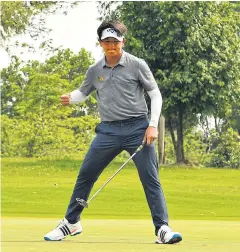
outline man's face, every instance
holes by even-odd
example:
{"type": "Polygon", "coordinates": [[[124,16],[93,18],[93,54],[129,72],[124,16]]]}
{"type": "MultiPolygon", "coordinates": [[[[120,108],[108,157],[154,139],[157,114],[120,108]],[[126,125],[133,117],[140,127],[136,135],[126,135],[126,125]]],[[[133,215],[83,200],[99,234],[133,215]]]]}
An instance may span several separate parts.
{"type": "Polygon", "coordinates": [[[125,40],[124,40],[121,42],[116,39],[112,37],[108,37],[101,41],[99,41],[107,57],[108,56],[120,56],[121,54],[121,52],[125,42],[125,40]]]}

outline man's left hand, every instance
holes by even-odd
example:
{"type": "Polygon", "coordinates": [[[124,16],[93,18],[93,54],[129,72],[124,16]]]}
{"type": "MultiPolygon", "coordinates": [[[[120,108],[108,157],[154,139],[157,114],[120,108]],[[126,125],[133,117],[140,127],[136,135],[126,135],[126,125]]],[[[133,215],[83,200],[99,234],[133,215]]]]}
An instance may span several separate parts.
{"type": "Polygon", "coordinates": [[[144,143],[145,141],[146,145],[150,145],[152,142],[156,140],[158,136],[158,132],[157,128],[150,126],[146,129],[146,130],[144,138],[144,143]]]}

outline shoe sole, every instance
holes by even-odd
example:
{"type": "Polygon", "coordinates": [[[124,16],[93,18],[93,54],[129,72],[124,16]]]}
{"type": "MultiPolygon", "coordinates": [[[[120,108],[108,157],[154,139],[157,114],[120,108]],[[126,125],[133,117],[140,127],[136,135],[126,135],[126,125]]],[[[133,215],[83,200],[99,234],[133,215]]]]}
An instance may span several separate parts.
{"type": "MultiPolygon", "coordinates": [[[[60,241],[61,241],[65,239],[67,237],[65,236],[66,237],[61,238],[63,239],[53,240],[47,237],[44,237],[44,240],[47,241],[57,241],[55,242],[60,241]]],[[[73,234],[70,234],[70,236],[75,236],[79,234],[81,234],[81,232],[77,232],[73,234]]]]}
{"type": "Polygon", "coordinates": [[[81,234],[81,232],[77,232],[73,234],[70,234],[70,236],[77,236],[75,235],[81,234]]]}
{"type": "Polygon", "coordinates": [[[55,242],[59,241],[61,241],[66,238],[64,237],[63,239],[55,240],[51,240],[50,238],[46,237],[44,237],[44,240],[47,241],[57,241],[55,242]]]}
{"type": "Polygon", "coordinates": [[[179,242],[182,241],[182,237],[180,235],[176,234],[174,235],[173,236],[168,242],[164,243],[162,242],[160,242],[157,240],[156,239],[155,244],[174,244],[179,242]]]}
{"type": "Polygon", "coordinates": [[[182,241],[182,237],[176,234],[165,244],[174,244],[179,242],[182,241]]]}

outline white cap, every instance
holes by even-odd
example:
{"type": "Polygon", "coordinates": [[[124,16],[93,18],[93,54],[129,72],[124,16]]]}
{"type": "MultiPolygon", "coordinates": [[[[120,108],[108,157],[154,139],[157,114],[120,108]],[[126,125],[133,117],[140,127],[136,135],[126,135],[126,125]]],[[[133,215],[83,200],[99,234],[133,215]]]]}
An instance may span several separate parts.
{"type": "Polygon", "coordinates": [[[102,32],[102,35],[101,40],[106,39],[104,38],[112,37],[117,39],[117,40],[122,42],[124,37],[122,36],[118,36],[117,32],[112,28],[107,28],[106,30],[105,28],[102,32]]]}

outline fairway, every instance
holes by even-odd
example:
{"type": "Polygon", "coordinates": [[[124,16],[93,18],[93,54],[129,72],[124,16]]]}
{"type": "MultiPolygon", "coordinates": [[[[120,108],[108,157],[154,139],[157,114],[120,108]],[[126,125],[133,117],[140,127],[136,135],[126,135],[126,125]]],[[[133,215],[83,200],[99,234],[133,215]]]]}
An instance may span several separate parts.
{"type": "MultiPolygon", "coordinates": [[[[2,216],[11,217],[44,217],[61,218],[65,212],[78,172],[81,160],[65,160],[60,161],[56,160],[20,159],[2,159],[2,216]]],[[[240,220],[240,171],[227,169],[185,168],[176,167],[174,168],[164,168],[159,171],[162,184],[167,202],[170,219],[187,220],[240,220]]],[[[106,187],[91,203],[91,206],[83,212],[83,219],[151,219],[150,213],[146,202],[144,193],[138,177],[137,171],[132,161],[106,187]]],[[[93,188],[92,194],[124,163],[115,161],[107,168],[106,168],[93,188]]]]}
{"type": "MultiPolygon", "coordinates": [[[[2,176],[2,252],[120,252],[126,251],[135,252],[161,251],[204,252],[240,252],[240,246],[240,199],[239,170],[194,168],[182,167],[175,168],[167,167],[160,169],[160,175],[167,200],[170,219],[170,226],[175,230],[182,233],[183,241],[178,244],[170,245],[164,245],[154,244],[155,239],[152,221],[142,188],[135,168],[131,163],[106,187],[83,213],[82,218],[83,233],[74,237],[67,237],[65,241],[57,242],[47,242],[43,240],[43,236],[55,227],[63,216],[72,191],[81,161],[77,160],[66,161],[27,159],[3,159],[2,176]]],[[[96,184],[92,193],[98,189],[116,170],[123,163],[115,161],[105,170],[96,184]]]]}
{"type": "Polygon", "coordinates": [[[83,229],[83,233],[74,237],[67,237],[66,240],[58,242],[47,242],[43,240],[43,235],[56,225],[58,220],[54,219],[26,218],[3,218],[2,223],[2,252],[16,252],[20,251],[27,252],[51,252],[55,251],[62,252],[77,252],[81,251],[88,252],[121,252],[126,251],[137,252],[160,251],[207,252],[205,251],[218,252],[238,252],[240,249],[239,235],[240,231],[240,223],[232,221],[199,221],[189,220],[185,221],[177,220],[171,222],[172,226],[183,234],[183,240],[181,243],[172,245],[164,245],[154,244],[155,239],[151,221],[143,220],[82,220],[83,229]]]}

